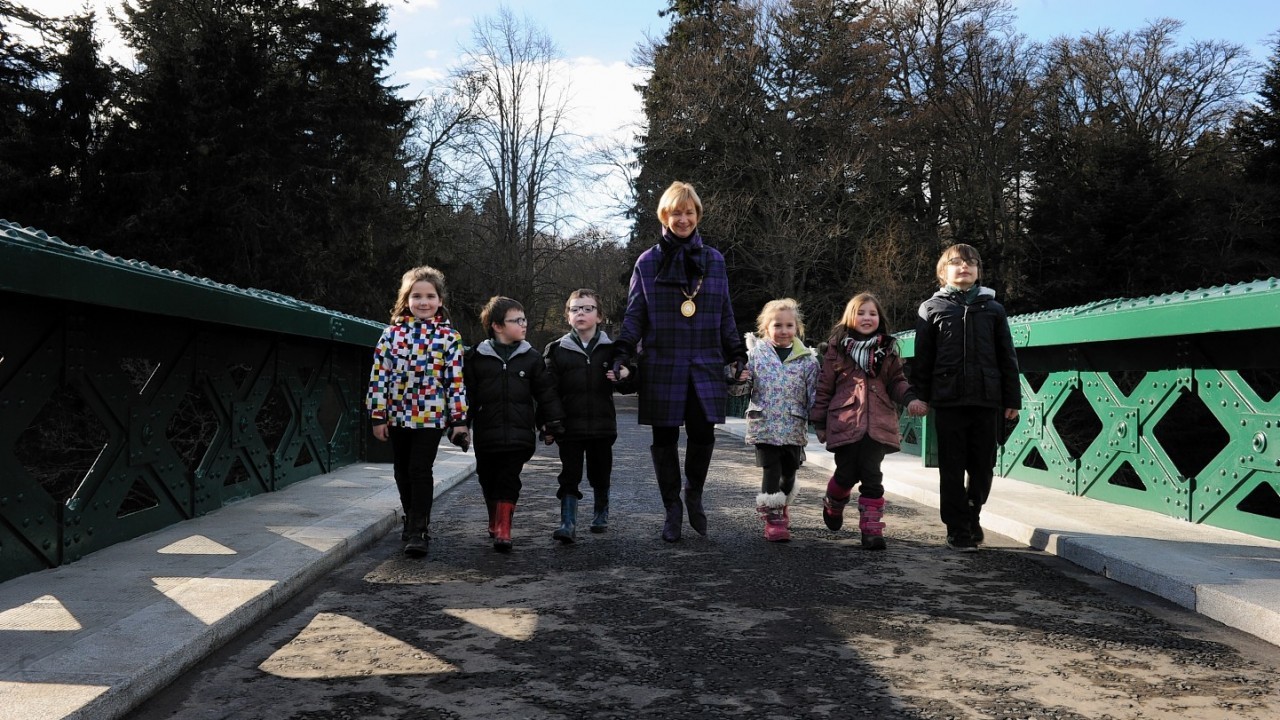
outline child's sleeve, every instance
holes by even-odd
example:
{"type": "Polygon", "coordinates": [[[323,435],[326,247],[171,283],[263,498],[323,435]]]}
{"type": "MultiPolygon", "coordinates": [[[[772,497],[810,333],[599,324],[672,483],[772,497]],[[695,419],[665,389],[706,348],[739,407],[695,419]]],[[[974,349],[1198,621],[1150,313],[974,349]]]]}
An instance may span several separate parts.
{"type": "Polygon", "coordinates": [[[1022,409],[1021,398],[1020,372],[1015,350],[1007,317],[1002,308],[996,330],[996,355],[999,366],[1001,381],[1002,407],[1008,409],[1022,409]]]}
{"type": "Polygon", "coordinates": [[[468,403],[464,373],[464,351],[460,334],[454,332],[446,352],[444,370],[444,385],[448,401],[447,409],[449,427],[466,426],[468,418],[468,403]]]}
{"type": "Polygon", "coordinates": [[[559,344],[559,340],[553,340],[546,345],[542,353],[544,364],[547,370],[557,377],[560,375],[560,370],[556,364],[554,348],[559,344]]]}
{"type": "Polygon", "coordinates": [[[891,399],[900,406],[905,406],[918,398],[917,394],[905,374],[901,357],[896,350],[886,359],[883,376],[886,389],[891,399]]]}
{"type": "Polygon", "coordinates": [[[548,369],[544,360],[539,356],[533,368],[532,387],[536,405],[535,410],[536,424],[540,429],[551,423],[563,422],[565,415],[558,391],[558,385],[555,375],[548,369]]]}
{"type": "Polygon", "coordinates": [[[805,370],[804,382],[806,393],[806,402],[805,406],[810,412],[816,403],[816,395],[818,379],[821,369],[822,368],[815,355],[812,362],[808,364],[805,370]]]}
{"type": "Polygon", "coordinates": [[[392,337],[393,327],[388,327],[382,334],[375,346],[366,399],[366,408],[375,425],[385,423],[388,415],[389,397],[394,381],[394,363],[392,357],[392,337]]]}
{"type": "Polygon", "coordinates": [[[829,348],[817,374],[817,380],[814,393],[814,401],[809,414],[810,420],[816,428],[825,428],[829,406],[834,390],[835,372],[834,368],[836,364],[829,348]]]}
{"type": "Polygon", "coordinates": [[[936,355],[936,329],[928,316],[926,307],[922,304],[917,317],[914,355],[911,360],[911,368],[910,383],[914,389],[918,398],[927,403],[931,401],[932,379],[933,367],[936,355]]]}

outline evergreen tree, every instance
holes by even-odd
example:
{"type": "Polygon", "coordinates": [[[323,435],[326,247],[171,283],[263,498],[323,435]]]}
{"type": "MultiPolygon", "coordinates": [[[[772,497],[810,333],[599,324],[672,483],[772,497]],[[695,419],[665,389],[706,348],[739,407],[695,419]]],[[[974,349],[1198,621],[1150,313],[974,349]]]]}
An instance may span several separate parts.
{"type": "Polygon", "coordinates": [[[136,52],[139,70],[124,74],[125,97],[121,130],[107,151],[108,169],[122,191],[109,243],[114,251],[231,283],[269,289],[359,314],[382,316],[388,268],[400,266],[411,221],[403,195],[408,186],[404,146],[410,126],[411,103],[398,98],[382,75],[394,41],[384,30],[386,8],[369,0],[140,0],[125,6],[124,36],[136,52]]]}
{"type": "Polygon", "coordinates": [[[30,33],[50,35],[53,26],[48,19],[8,0],[0,0],[0,217],[33,226],[42,222],[47,214],[38,206],[50,174],[49,165],[41,153],[50,133],[44,121],[52,103],[47,87],[54,65],[46,46],[33,46],[19,39],[17,30],[21,28],[30,33]]]}

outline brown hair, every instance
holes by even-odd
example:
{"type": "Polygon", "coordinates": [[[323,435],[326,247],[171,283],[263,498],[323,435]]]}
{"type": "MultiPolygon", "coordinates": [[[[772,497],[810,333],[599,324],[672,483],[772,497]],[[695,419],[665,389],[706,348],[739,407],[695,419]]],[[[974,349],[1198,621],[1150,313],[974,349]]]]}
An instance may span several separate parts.
{"type": "Polygon", "coordinates": [[[567,316],[570,314],[570,307],[574,299],[589,298],[594,299],[600,323],[605,322],[605,316],[604,309],[601,303],[599,294],[595,290],[588,288],[580,288],[571,292],[565,304],[565,312],[567,316]]]}
{"type": "Polygon", "coordinates": [[[444,305],[446,293],[444,274],[439,270],[430,266],[424,265],[410,269],[403,274],[396,301],[391,312],[391,322],[396,322],[404,315],[408,308],[408,299],[414,285],[419,282],[425,281],[431,284],[440,298],[441,305],[437,311],[437,316],[445,320],[450,319],[447,310],[444,305]]]}
{"type": "Polygon", "coordinates": [[[506,315],[512,310],[524,311],[523,305],[512,298],[501,296],[493,296],[487,302],[481,312],[480,319],[486,330],[487,336],[492,339],[496,337],[492,325],[496,323],[500,324],[505,322],[506,315]]]}
{"type": "Polygon", "coordinates": [[[785,298],[767,302],[757,318],[757,334],[762,338],[766,337],[767,329],[774,316],[781,311],[791,311],[795,318],[797,330],[797,336],[803,338],[804,332],[803,317],[798,302],[791,298],[785,298]]]}
{"type": "Polygon", "coordinates": [[[976,272],[975,284],[982,279],[981,264],[981,259],[977,249],[968,244],[958,243],[950,246],[943,251],[937,263],[936,272],[940,286],[946,286],[945,273],[947,262],[953,258],[959,258],[964,260],[974,267],[976,272]]]}
{"type": "Polygon", "coordinates": [[[832,330],[829,342],[833,345],[841,344],[849,335],[852,329],[856,325],[858,312],[862,306],[868,303],[874,304],[879,312],[880,322],[876,332],[878,334],[890,335],[882,304],[876,296],[869,292],[861,292],[850,299],[845,308],[841,317],[832,330]]]}

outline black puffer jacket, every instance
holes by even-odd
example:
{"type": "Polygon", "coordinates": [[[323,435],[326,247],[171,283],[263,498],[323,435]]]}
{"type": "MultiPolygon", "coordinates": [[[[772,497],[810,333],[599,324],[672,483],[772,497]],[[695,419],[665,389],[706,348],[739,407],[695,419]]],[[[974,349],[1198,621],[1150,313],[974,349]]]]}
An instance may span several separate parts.
{"type": "Polygon", "coordinates": [[[604,332],[600,330],[598,339],[589,353],[580,346],[571,332],[547,345],[543,354],[548,369],[556,378],[557,390],[565,412],[565,439],[576,441],[603,438],[617,437],[616,410],[613,399],[614,390],[624,394],[634,392],[634,373],[626,380],[615,385],[605,376],[618,354],[618,348],[604,332]]]}
{"type": "Polygon", "coordinates": [[[910,381],[920,399],[936,407],[977,406],[996,408],[1021,408],[1018,364],[1005,309],[995,298],[994,290],[980,286],[976,297],[967,305],[960,293],[943,289],[921,304],[917,320],[914,356],[911,362],[910,381]]]}
{"type": "Polygon", "coordinates": [[[555,386],[555,377],[547,371],[543,359],[528,342],[522,342],[505,362],[489,340],[485,340],[466,353],[463,372],[469,405],[469,422],[472,429],[473,442],[476,452],[536,449],[538,432],[547,424],[563,422],[564,414],[555,386]]]}

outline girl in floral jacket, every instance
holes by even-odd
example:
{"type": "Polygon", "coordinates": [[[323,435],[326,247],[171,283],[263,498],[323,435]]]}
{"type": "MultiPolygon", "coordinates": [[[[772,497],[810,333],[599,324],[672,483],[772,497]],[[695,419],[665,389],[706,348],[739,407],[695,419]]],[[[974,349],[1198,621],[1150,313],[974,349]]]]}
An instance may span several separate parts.
{"type": "Polygon", "coordinates": [[[841,320],[834,328],[824,355],[815,403],[810,413],[818,438],[835,457],[836,470],[829,480],[824,501],[823,517],[828,528],[834,531],[842,526],[844,508],[855,484],[860,484],[859,519],[862,547],[873,550],[885,549],[882,518],[884,503],[881,464],[885,455],[900,448],[898,412],[894,404],[906,405],[910,415],[921,416],[927,413],[927,405],[918,399],[905,376],[896,344],[881,316],[879,299],[869,293],[861,293],[852,298],[846,306],[841,320]]]}
{"type": "Polygon", "coordinates": [[[816,356],[802,341],[803,323],[798,303],[793,299],[787,298],[768,302],[757,319],[758,336],[768,342],[755,342],[748,353],[747,382],[732,386],[728,392],[735,395],[749,395],[746,442],[755,445],[757,465],[762,468],[762,486],[756,502],[758,512],[764,521],[764,536],[767,541],[786,541],[790,539],[788,506],[794,500],[796,470],[804,462],[809,411],[814,402],[819,370],[816,356]]]}
{"type": "Polygon", "coordinates": [[[451,440],[465,449],[468,443],[467,418],[467,398],[463,380],[463,348],[460,334],[451,327],[444,304],[444,274],[428,265],[409,269],[403,276],[392,314],[392,324],[385,329],[376,345],[366,402],[375,439],[392,442],[393,470],[404,513],[402,540],[406,541],[405,554],[415,558],[427,554],[428,524],[434,496],[433,466],[441,439],[447,428],[451,440]]]}

